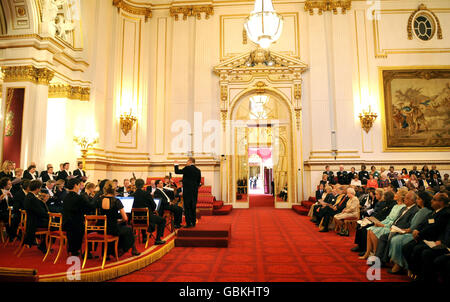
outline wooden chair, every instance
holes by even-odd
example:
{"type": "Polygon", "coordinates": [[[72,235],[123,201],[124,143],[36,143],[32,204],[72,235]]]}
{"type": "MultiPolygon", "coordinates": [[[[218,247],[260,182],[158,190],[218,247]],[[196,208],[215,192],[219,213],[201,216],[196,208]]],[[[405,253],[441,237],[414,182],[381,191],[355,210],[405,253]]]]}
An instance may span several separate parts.
{"type": "Polygon", "coordinates": [[[153,235],[152,233],[148,232],[149,224],[150,226],[149,219],[149,209],[147,208],[133,208],[131,211],[131,223],[133,231],[134,232],[138,231],[138,237],[141,243],[142,241],[142,230],[145,230],[147,238],[146,239],[146,243],[145,248],[147,248],[149,240],[153,235]]]}
{"type": "Polygon", "coordinates": [[[115,253],[116,261],[119,261],[118,254],[118,243],[119,237],[110,235],[107,234],[107,221],[106,215],[85,215],[85,234],[84,238],[85,244],[84,259],[82,269],[85,267],[86,262],[89,249],[88,248],[89,243],[102,243],[104,252],[103,253],[102,269],[103,269],[106,261],[107,252],[108,248],[108,243],[114,242],[115,246],[115,253]],[[96,222],[96,224],[92,223],[96,222]]]}
{"type": "MultiPolygon", "coordinates": [[[[20,257],[23,252],[24,252],[25,248],[31,248],[31,246],[24,244],[24,239],[26,235],[27,218],[27,214],[25,210],[21,210],[21,223],[23,218],[23,222],[24,220],[21,242],[18,249],[17,257],[20,257]]],[[[36,237],[41,236],[46,236],[48,232],[48,229],[46,228],[37,228],[35,234],[36,237]]]]}
{"type": "Polygon", "coordinates": [[[168,210],[165,210],[162,217],[166,220],[166,223],[165,228],[169,230],[170,233],[174,232],[174,216],[172,212],[168,210]]]}
{"type": "MultiPolygon", "coordinates": [[[[9,237],[6,231],[6,226],[4,222],[2,221],[0,221],[0,230],[1,242],[6,244],[3,246],[6,246],[7,245],[9,241],[9,237]],[[5,239],[4,233],[6,234],[6,238],[5,239]]],[[[8,206],[8,212],[9,218],[8,216],[8,221],[7,225],[10,226],[11,226],[12,208],[13,207],[8,206]]]]}
{"type": "Polygon", "coordinates": [[[351,229],[356,230],[357,226],[357,221],[359,220],[359,216],[358,218],[354,217],[356,218],[352,218],[346,219],[344,221],[344,225],[347,230],[348,230],[349,234],[351,233],[351,229]]]}
{"type": "Polygon", "coordinates": [[[52,244],[52,239],[59,240],[59,248],[58,253],[54,261],[55,265],[60,256],[62,249],[67,247],[67,234],[62,229],[62,214],[58,213],[49,213],[49,221],[48,232],[46,235],[46,239],[47,251],[42,261],[43,262],[45,261],[50,252],[52,244]]]}
{"type": "Polygon", "coordinates": [[[25,210],[20,210],[21,219],[20,220],[16,234],[16,238],[14,239],[12,243],[14,244],[20,233],[21,240],[18,247],[14,252],[14,254],[18,253],[18,252],[20,249],[22,247],[25,236],[26,231],[27,215],[25,210]]]}

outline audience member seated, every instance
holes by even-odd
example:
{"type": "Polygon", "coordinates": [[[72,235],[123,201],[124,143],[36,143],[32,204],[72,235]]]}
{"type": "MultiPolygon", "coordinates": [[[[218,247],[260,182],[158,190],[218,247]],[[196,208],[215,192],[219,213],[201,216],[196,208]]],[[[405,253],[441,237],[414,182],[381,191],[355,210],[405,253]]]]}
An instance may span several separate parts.
{"type": "Polygon", "coordinates": [[[374,179],[378,179],[380,178],[380,174],[376,169],[376,167],[372,165],[371,167],[371,171],[370,171],[369,175],[372,175],[374,179]]]}
{"type": "Polygon", "coordinates": [[[443,184],[442,180],[437,176],[440,176],[436,173],[431,173],[429,174],[433,176],[432,177],[429,183],[430,186],[433,187],[439,186],[439,187],[443,185],[443,184]]]}
{"type": "MultiPolygon", "coordinates": [[[[431,205],[432,195],[428,192],[422,191],[418,193],[417,205],[420,209],[414,216],[411,221],[411,224],[409,228],[403,230],[405,233],[390,233],[390,239],[387,257],[381,261],[387,262],[389,258],[394,265],[392,269],[387,272],[394,274],[398,274],[402,273],[405,268],[407,268],[406,262],[403,256],[402,251],[402,247],[408,242],[413,240],[412,232],[425,222],[428,216],[432,211],[431,205]]],[[[413,173],[412,176],[416,176],[413,173]]]]}
{"type": "Polygon", "coordinates": [[[77,178],[73,178],[68,180],[67,186],[68,192],[64,199],[63,206],[63,230],[67,232],[68,248],[68,252],[73,256],[79,256],[82,245],[85,230],[84,221],[84,215],[86,215],[95,208],[94,200],[87,200],[78,194],[81,181],[77,178]]]}
{"type": "Polygon", "coordinates": [[[409,180],[410,176],[406,168],[402,168],[402,170],[400,174],[403,180],[404,179],[406,183],[409,180]]]}
{"type": "Polygon", "coordinates": [[[7,160],[3,162],[2,167],[0,173],[0,179],[6,177],[12,180],[14,179],[13,172],[13,165],[12,161],[7,160]]]}
{"type": "Polygon", "coordinates": [[[387,170],[383,167],[381,167],[380,170],[380,179],[383,175],[387,180],[388,178],[388,176],[389,170],[387,170]]]}
{"type": "Polygon", "coordinates": [[[437,175],[437,178],[440,179],[441,179],[441,177],[440,173],[437,169],[436,165],[432,165],[432,167],[430,171],[429,172],[429,178],[432,179],[433,179],[434,174],[435,175],[437,175]]]}
{"type": "Polygon", "coordinates": [[[338,189],[339,196],[338,196],[334,205],[330,205],[328,204],[319,211],[318,215],[317,215],[320,220],[321,218],[321,227],[319,228],[319,232],[328,232],[328,227],[334,216],[335,215],[341,213],[344,208],[346,207],[347,201],[350,198],[345,194],[345,190],[344,186],[339,186],[338,189]]]}
{"type": "MultiPolygon", "coordinates": [[[[131,249],[131,255],[140,255],[135,246],[135,238],[131,228],[125,224],[128,220],[127,214],[125,212],[123,205],[120,200],[115,197],[116,189],[112,181],[108,181],[104,184],[103,193],[104,193],[101,200],[101,206],[99,210],[99,215],[107,215],[107,234],[119,237],[119,257],[131,249]],[[118,224],[118,219],[122,219],[122,223],[118,224]]],[[[112,256],[114,252],[113,243],[109,249],[108,247],[108,254],[112,256]]]]}
{"type": "Polygon", "coordinates": [[[346,206],[341,213],[334,215],[334,218],[336,226],[339,230],[338,234],[344,236],[349,236],[349,232],[343,224],[345,219],[353,219],[358,220],[360,213],[360,207],[358,198],[355,195],[355,190],[352,188],[347,188],[347,195],[348,199],[346,205],[346,206]]]}
{"type": "Polygon", "coordinates": [[[335,197],[337,197],[336,190],[333,190],[331,186],[329,186],[329,185],[325,187],[325,192],[323,196],[319,199],[318,198],[316,204],[312,206],[312,217],[311,221],[317,224],[317,225],[321,222],[319,221],[317,216],[320,209],[326,207],[324,206],[334,204],[335,200],[335,197]]]}
{"type": "Polygon", "coordinates": [[[359,176],[356,174],[355,174],[353,179],[351,181],[351,186],[362,186],[362,183],[360,179],[359,181],[359,176]]]}
{"type": "Polygon", "coordinates": [[[419,180],[417,178],[416,174],[411,174],[411,175],[408,182],[406,184],[409,190],[418,190],[419,188],[419,180]]]}
{"type": "Polygon", "coordinates": [[[450,183],[449,175],[450,174],[446,173],[445,172],[443,180],[441,181],[443,181],[443,185],[446,186],[448,186],[450,183]]]}
{"type": "MultiPolygon", "coordinates": [[[[26,197],[24,203],[24,208],[27,212],[27,216],[26,235],[24,239],[24,244],[31,246],[36,245],[35,231],[39,228],[47,228],[49,219],[48,210],[45,203],[39,198],[39,192],[41,191],[42,185],[41,181],[37,180],[31,180],[29,187],[29,192],[26,197]]],[[[38,249],[45,253],[46,253],[46,244],[45,240],[41,240],[38,249]]]]}
{"type": "Polygon", "coordinates": [[[332,183],[330,183],[328,179],[328,175],[326,174],[322,174],[322,178],[319,184],[319,185],[323,185],[324,187],[328,185],[332,185],[332,183]]]}
{"type": "Polygon", "coordinates": [[[389,180],[391,183],[397,179],[398,177],[398,173],[394,171],[394,166],[390,166],[389,169],[389,173],[388,171],[387,176],[389,180]]]}
{"type": "Polygon", "coordinates": [[[89,182],[87,183],[86,183],[84,191],[81,192],[80,195],[85,201],[85,203],[91,204],[95,207],[92,209],[88,210],[87,214],[90,215],[95,215],[95,208],[97,208],[97,205],[95,201],[94,201],[96,185],[93,183],[89,182]]]}
{"type": "Polygon", "coordinates": [[[161,205],[160,204],[159,214],[162,218],[165,210],[168,210],[172,212],[174,216],[174,227],[176,228],[180,228],[181,226],[183,209],[180,207],[174,204],[172,204],[170,199],[167,194],[164,190],[163,187],[164,183],[160,180],[156,180],[155,184],[157,188],[154,193],[154,198],[156,199],[160,199],[161,205]]]}
{"type": "Polygon", "coordinates": [[[386,175],[381,173],[380,178],[378,181],[378,187],[381,188],[385,188],[389,186],[390,182],[386,175]]]}
{"type": "Polygon", "coordinates": [[[421,172],[425,174],[425,177],[428,181],[430,178],[430,173],[429,169],[427,165],[424,165],[422,168],[421,172]]]}
{"type": "Polygon", "coordinates": [[[369,178],[369,173],[370,172],[366,171],[366,167],[363,163],[361,166],[361,170],[358,174],[359,180],[361,181],[362,185],[366,185],[369,178]]]}
{"type": "Polygon", "coordinates": [[[364,194],[359,200],[360,206],[362,207],[360,213],[361,211],[361,218],[371,216],[371,213],[373,213],[375,207],[378,200],[375,197],[375,192],[376,192],[374,188],[368,188],[367,191],[369,193],[364,194]]]}
{"type": "Polygon", "coordinates": [[[342,185],[346,185],[349,184],[348,181],[348,175],[347,171],[344,170],[344,166],[342,165],[340,165],[339,170],[337,173],[337,176],[338,184],[342,185]]]}
{"type": "Polygon", "coordinates": [[[320,183],[319,186],[318,190],[316,190],[315,197],[317,201],[323,199],[323,196],[321,196],[325,193],[324,188],[325,187],[323,183],[320,183]]]}
{"type": "Polygon", "coordinates": [[[410,176],[415,175],[417,179],[418,177],[419,179],[421,172],[417,170],[417,166],[415,165],[414,165],[412,170],[409,171],[409,176],[412,177],[410,176]]]}
{"type": "Polygon", "coordinates": [[[413,219],[419,210],[419,208],[416,203],[417,201],[417,195],[412,191],[410,191],[406,194],[404,202],[406,206],[401,212],[390,228],[389,232],[383,234],[379,237],[375,254],[381,261],[382,265],[388,262],[389,240],[398,233],[406,232],[411,226],[412,219],[413,219]]]}
{"type": "Polygon", "coordinates": [[[424,190],[430,187],[429,181],[426,177],[426,174],[423,172],[422,171],[419,181],[419,188],[422,190],[424,190]]]}
{"type": "MultiPolygon", "coordinates": [[[[166,221],[163,217],[156,215],[156,204],[153,199],[150,193],[146,191],[142,191],[145,183],[143,179],[136,179],[136,191],[134,197],[133,208],[149,208],[149,221],[150,225],[147,231],[152,234],[155,229],[155,224],[156,226],[157,233],[155,241],[155,245],[160,245],[166,243],[161,238],[163,238],[166,221]]],[[[145,238],[147,236],[142,236],[145,238]]]]}
{"type": "Polygon", "coordinates": [[[450,284],[450,220],[449,220],[446,227],[444,233],[443,231],[442,239],[433,243],[437,245],[432,248],[427,248],[422,252],[421,256],[422,270],[419,278],[429,283],[435,283],[437,280],[439,274],[443,281],[443,284],[450,284]]]}
{"type": "Polygon", "coordinates": [[[437,193],[432,200],[432,206],[434,210],[427,218],[424,224],[420,226],[415,230],[413,231],[412,235],[414,239],[403,246],[402,253],[406,260],[409,271],[407,275],[414,279],[421,279],[424,277],[424,273],[428,268],[423,265],[427,263],[422,263],[422,256],[425,251],[432,248],[428,247],[429,242],[437,243],[441,244],[441,240],[446,230],[450,215],[450,212],[448,207],[449,201],[448,195],[444,193],[437,193]]]}
{"type": "Polygon", "coordinates": [[[334,173],[331,171],[329,166],[327,164],[325,167],[325,172],[324,170],[323,175],[327,175],[327,179],[328,183],[333,184],[334,184],[334,173]]]}
{"type": "MultiPolygon", "coordinates": [[[[370,217],[374,217],[376,220],[373,221],[384,221],[389,214],[396,203],[394,200],[394,192],[384,192],[383,189],[377,189],[375,192],[375,198],[377,201],[375,205],[374,210],[370,217]]],[[[358,221],[354,242],[356,246],[350,250],[360,253],[359,256],[363,256],[365,254],[367,247],[367,229],[375,224],[371,219],[366,218],[366,219],[358,221]]]]}
{"type": "Polygon", "coordinates": [[[367,181],[367,187],[370,188],[378,188],[378,184],[377,179],[376,180],[372,174],[371,175],[370,173],[369,178],[367,181]]]}
{"type": "Polygon", "coordinates": [[[397,175],[397,179],[390,182],[396,187],[394,188],[398,189],[402,188],[406,186],[406,183],[404,179],[403,179],[401,175],[397,175]]]}
{"type": "Polygon", "coordinates": [[[353,180],[355,175],[359,175],[358,174],[353,166],[352,168],[351,166],[351,170],[347,175],[348,179],[347,177],[347,184],[350,185],[352,180],[353,180]]]}
{"type": "Polygon", "coordinates": [[[404,200],[408,191],[405,187],[404,189],[398,190],[393,199],[397,201],[397,205],[394,206],[388,216],[381,222],[376,220],[374,222],[374,226],[369,227],[367,233],[367,241],[366,246],[367,246],[365,254],[358,259],[366,259],[370,256],[373,256],[376,250],[378,239],[381,235],[390,232],[390,228],[395,221],[399,214],[405,207],[404,200]]]}

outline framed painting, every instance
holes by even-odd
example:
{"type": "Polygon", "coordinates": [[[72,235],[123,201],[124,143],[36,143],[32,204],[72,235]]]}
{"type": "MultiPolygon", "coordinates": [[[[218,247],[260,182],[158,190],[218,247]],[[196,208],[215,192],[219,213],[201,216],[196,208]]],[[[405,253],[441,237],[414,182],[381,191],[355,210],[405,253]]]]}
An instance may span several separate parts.
{"type": "Polygon", "coordinates": [[[384,151],[405,151],[409,149],[413,151],[431,151],[450,150],[450,68],[433,69],[429,68],[398,68],[394,69],[380,69],[384,110],[384,151]]]}

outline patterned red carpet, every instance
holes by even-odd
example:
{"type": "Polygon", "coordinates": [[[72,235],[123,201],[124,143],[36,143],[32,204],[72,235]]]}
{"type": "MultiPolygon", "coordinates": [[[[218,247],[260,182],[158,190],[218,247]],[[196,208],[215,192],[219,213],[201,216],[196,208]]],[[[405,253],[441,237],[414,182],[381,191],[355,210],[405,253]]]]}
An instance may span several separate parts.
{"type": "MultiPolygon", "coordinates": [[[[353,237],[341,237],[333,232],[325,233],[319,233],[316,227],[309,221],[309,217],[301,216],[290,210],[282,210],[266,207],[254,207],[256,208],[235,210],[226,216],[203,216],[199,223],[232,223],[232,232],[231,243],[228,248],[190,248],[176,247],[160,260],[141,270],[112,281],[126,282],[130,281],[143,282],[294,282],[298,281],[315,282],[367,282],[366,273],[368,267],[363,260],[357,260],[357,254],[350,251],[353,246],[353,237]]],[[[407,281],[407,276],[395,276],[388,274],[386,269],[381,269],[381,282],[407,281]]]]}
{"type": "Polygon", "coordinates": [[[274,207],[274,196],[270,195],[260,194],[256,194],[254,195],[250,195],[249,200],[249,206],[250,208],[259,207],[274,207]]]}

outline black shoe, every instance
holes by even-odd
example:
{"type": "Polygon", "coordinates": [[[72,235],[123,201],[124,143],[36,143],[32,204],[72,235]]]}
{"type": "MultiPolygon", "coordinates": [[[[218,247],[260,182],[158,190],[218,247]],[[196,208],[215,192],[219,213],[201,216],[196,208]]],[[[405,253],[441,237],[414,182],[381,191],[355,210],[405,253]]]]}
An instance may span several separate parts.
{"type": "Polygon", "coordinates": [[[194,226],[190,225],[186,225],[182,227],[186,228],[191,228],[194,226]]]}
{"type": "Polygon", "coordinates": [[[166,243],[166,241],[162,240],[156,240],[154,244],[157,245],[161,245],[166,243]]]}
{"type": "MultiPolygon", "coordinates": [[[[92,254],[92,253],[89,252],[87,256],[88,259],[93,259],[94,258],[92,254]]],[[[78,252],[77,255],[75,255],[72,253],[73,256],[78,256],[78,252]]]]}
{"type": "Polygon", "coordinates": [[[358,255],[360,256],[364,256],[365,255],[365,251],[361,251],[361,253],[360,251],[358,255]]]}
{"type": "Polygon", "coordinates": [[[43,246],[39,245],[38,248],[43,254],[46,254],[47,252],[47,250],[45,246],[43,246]]]}
{"type": "Polygon", "coordinates": [[[360,246],[357,246],[353,248],[350,250],[353,252],[361,252],[361,251],[359,247],[360,246]]]}
{"type": "Polygon", "coordinates": [[[132,256],[139,256],[140,254],[141,253],[136,250],[135,250],[131,252],[132,256]]]}
{"type": "Polygon", "coordinates": [[[328,229],[321,229],[323,230],[319,230],[319,232],[328,232],[328,229]]]}
{"type": "Polygon", "coordinates": [[[181,227],[181,225],[174,225],[175,230],[176,229],[180,229],[181,227]]]}
{"type": "Polygon", "coordinates": [[[405,273],[403,269],[402,271],[402,269],[396,272],[393,272],[391,269],[389,270],[388,271],[389,274],[398,275],[404,275],[405,273]]]}

